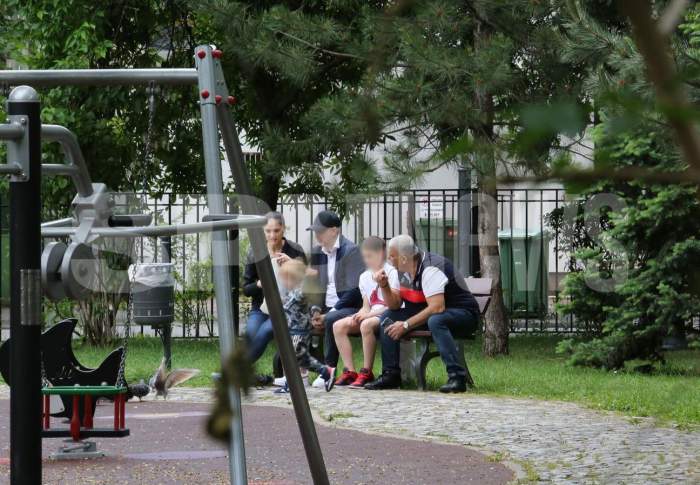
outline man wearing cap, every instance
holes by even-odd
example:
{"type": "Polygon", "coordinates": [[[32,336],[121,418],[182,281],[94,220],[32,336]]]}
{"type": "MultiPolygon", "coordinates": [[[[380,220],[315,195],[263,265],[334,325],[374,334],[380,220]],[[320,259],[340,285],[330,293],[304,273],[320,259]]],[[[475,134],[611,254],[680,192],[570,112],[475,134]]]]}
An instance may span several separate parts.
{"type": "Polygon", "coordinates": [[[362,298],[358,285],[360,275],[365,269],[359,248],[351,241],[341,234],[341,219],[335,212],[326,210],[318,213],[308,230],[313,230],[318,245],[313,247],[310,255],[311,273],[317,277],[320,299],[319,304],[320,310],[315,312],[312,322],[315,328],[324,328],[324,355],[326,366],[337,367],[339,356],[334,337],[333,326],[336,321],[356,313],[362,306],[362,298]]]}

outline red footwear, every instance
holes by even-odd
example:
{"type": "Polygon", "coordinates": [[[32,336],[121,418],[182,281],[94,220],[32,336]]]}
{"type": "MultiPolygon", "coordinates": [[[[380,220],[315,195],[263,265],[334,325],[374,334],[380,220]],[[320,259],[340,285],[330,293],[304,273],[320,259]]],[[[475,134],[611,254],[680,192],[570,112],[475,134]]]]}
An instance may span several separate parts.
{"type": "Polygon", "coordinates": [[[356,380],[358,376],[357,372],[351,371],[345,368],[340,376],[336,379],[335,384],[337,386],[347,386],[356,380]]]}
{"type": "Polygon", "coordinates": [[[371,370],[370,370],[364,368],[360,370],[355,381],[353,381],[348,387],[356,389],[364,388],[365,384],[374,380],[375,378],[371,370]]]}

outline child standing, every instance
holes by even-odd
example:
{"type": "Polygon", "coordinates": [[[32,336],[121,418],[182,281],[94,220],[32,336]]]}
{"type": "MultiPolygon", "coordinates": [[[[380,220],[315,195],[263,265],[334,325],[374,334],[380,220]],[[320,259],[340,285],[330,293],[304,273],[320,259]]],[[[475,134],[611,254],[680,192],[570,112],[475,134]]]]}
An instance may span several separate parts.
{"type": "Polygon", "coordinates": [[[304,294],[303,287],[306,270],[306,265],[299,259],[290,259],[282,264],[280,268],[280,280],[287,292],[283,300],[283,305],[293,345],[295,349],[298,364],[300,368],[307,369],[318,373],[324,381],[326,391],[330,391],[334,385],[335,369],[323,364],[309,354],[312,327],[308,302],[304,294]]]}
{"type": "Polygon", "coordinates": [[[356,314],[338,321],[334,324],[333,328],[336,344],[345,366],[342,375],[335,381],[335,385],[363,388],[366,383],[375,380],[372,371],[376,347],[377,335],[380,323],[380,317],[387,309],[382,297],[382,291],[377,282],[380,275],[387,275],[389,288],[398,295],[400,287],[398,274],[397,270],[386,261],[385,242],[382,238],[371,236],[364,240],[361,246],[362,256],[367,270],[361,274],[358,285],[363,299],[363,308],[356,314]],[[361,332],[363,349],[363,366],[358,373],[355,369],[353,361],[353,353],[349,335],[361,332]]]}

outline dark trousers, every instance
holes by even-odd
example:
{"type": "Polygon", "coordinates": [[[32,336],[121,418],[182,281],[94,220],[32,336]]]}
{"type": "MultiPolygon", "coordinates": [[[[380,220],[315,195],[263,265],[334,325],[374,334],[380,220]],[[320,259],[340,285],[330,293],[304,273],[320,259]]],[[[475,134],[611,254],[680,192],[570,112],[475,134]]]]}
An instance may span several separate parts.
{"type": "Polygon", "coordinates": [[[324,321],[325,325],[324,342],[324,357],[326,365],[333,367],[337,367],[339,358],[339,354],[334,337],[333,326],[336,321],[354,314],[358,312],[360,308],[344,308],[336,310],[332,310],[327,313],[324,321]]]}
{"type": "Polygon", "coordinates": [[[272,324],[270,317],[259,309],[252,309],[248,315],[246,326],[246,335],[248,342],[248,351],[251,362],[255,362],[261,357],[269,343],[273,340],[274,336],[272,324]]]}
{"type": "MultiPolygon", "coordinates": [[[[453,337],[465,337],[474,332],[478,321],[478,316],[468,310],[459,308],[447,308],[444,312],[431,315],[428,319],[427,324],[413,329],[429,329],[442,359],[445,364],[449,376],[466,377],[466,370],[460,363],[457,346],[453,337]]],[[[393,339],[386,334],[382,327],[380,335],[383,371],[400,374],[400,342],[393,339]]],[[[419,312],[420,310],[404,308],[396,310],[387,310],[381,317],[382,322],[386,318],[394,321],[404,321],[419,312]]]]}

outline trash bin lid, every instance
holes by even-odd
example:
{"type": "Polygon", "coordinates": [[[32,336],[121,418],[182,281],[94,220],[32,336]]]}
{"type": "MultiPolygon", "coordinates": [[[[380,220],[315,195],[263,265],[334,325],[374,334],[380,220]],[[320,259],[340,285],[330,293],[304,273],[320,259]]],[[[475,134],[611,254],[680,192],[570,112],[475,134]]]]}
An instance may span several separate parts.
{"type": "Polygon", "coordinates": [[[129,270],[130,279],[132,283],[139,283],[153,287],[160,286],[173,286],[175,282],[173,272],[173,263],[138,263],[140,264],[130,265],[129,270]]]}
{"type": "Polygon", "coordinates": [[[545,230],[546,231],[535,230],[531,230],[527,232],[523,229],[519,228],[515,228],[511,229],[503,229],[498,231],[498,239],[523,239],[534,238],[549,237],[549,233],[545,230]]]}

